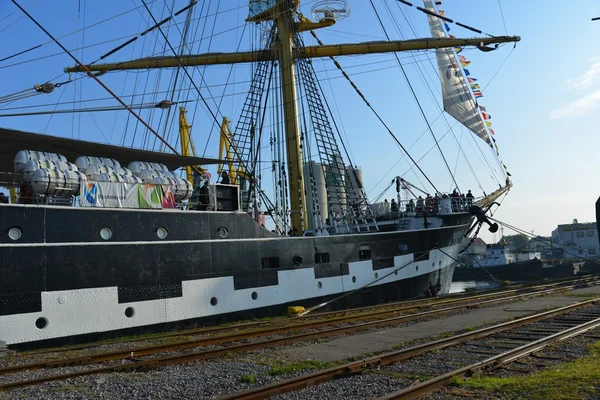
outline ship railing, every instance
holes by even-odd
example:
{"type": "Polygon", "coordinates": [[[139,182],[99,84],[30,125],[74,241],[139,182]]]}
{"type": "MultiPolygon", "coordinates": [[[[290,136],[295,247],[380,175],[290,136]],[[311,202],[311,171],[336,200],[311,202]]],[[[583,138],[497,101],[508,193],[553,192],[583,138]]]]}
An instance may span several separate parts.
{"type": "Polygon", "coordinates": [[[378,203],[371,208],[379,221],[384,220],[401,220],[410,217],[421,217],[425,215],[432,216],[469,212],[470,206],[476,203],[477,199],[464,197],[453,197],[446,195],[442,196],[430,196],[425,198],[409,199],[399,201],[378,203]]]}

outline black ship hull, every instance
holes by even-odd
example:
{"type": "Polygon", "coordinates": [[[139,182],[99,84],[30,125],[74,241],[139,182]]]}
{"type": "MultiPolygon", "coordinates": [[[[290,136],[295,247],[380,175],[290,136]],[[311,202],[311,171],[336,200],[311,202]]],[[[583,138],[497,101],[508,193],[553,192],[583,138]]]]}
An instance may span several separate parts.
{"type": "Polygon", "coordinates": [[[367,288],[331,305],[337,308],[412,298],[423,294],[430,286],[440,284],[442,294],[448,291],[452,279],[453,261],[436,248],[455,256],[472,217],[463,213],[428,218],[428,229],[310,237],[280,237],[261,227],[244,213],[88,209],[45,206],[10,205],[0,207],[0,264],[3,278],[0,282],[0,339],[11,345],[68,341],[78,338],[106,337],[129,332],[145,332],[272,315],[281,315],[288,305],[309,306],[370,284],[367,288]]]}

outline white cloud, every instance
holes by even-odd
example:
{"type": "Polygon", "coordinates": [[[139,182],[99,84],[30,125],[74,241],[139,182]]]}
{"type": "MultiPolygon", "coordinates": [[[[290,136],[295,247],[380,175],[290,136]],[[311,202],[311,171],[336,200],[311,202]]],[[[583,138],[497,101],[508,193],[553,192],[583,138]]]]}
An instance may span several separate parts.
{"type": "MultiPolygon", "coordinates": [[[[600,89],[593,92],[578,98],[578,99],[549,113],[550,119],[558,119],[566,117],[580,116],[586,114],[596,108],[600,103],[600,89]]],[[[596,56],[588,60],[589,66],[585,72],[579,77],[575,79],[568,79],[565,83],[569,89],[581,91],[596,86],[600,83],[600,56],[596,56]]]]}
{"type": "Polygon", "coordinates": [[[565,82],[567,86],[572,89],[585,89],[595,85],[596,83],[600,82],[600,56],[590,58],[589,62],[592,64],[588,68],[579,78],[573,79],[569,79],[565,82]]]}
{"type": "Polygon", "coordinates": [[[550,119],[557,119],[565,117],[570,117],[583,115],[589,112],[593,109],[600,104],[600,89],[582,97],[571,103],[556,110],[550,112],[550,119]]]}

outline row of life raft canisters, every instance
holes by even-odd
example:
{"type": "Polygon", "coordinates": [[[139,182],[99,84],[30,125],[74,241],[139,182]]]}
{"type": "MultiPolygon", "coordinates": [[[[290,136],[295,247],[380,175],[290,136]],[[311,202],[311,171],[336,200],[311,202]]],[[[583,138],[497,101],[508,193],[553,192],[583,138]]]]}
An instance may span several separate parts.
{"type": "Polygon", "coordinates": [[[82,183],[84,184],[88,181],[103,182],[160,184],[172,186],[176,203],[191,198],[193,187],[187,180],[178,177],[174,174],[163,164],[136,161],[123,168],[117,160],[106,158],[86,156],[79,157],[71,164],[62,154],[25,150],[17,152],[14,160],[15,172],[22,173],[24,181],[30,184],[34,193],[55,196],[63,196],[78,195],[82,183]]]}

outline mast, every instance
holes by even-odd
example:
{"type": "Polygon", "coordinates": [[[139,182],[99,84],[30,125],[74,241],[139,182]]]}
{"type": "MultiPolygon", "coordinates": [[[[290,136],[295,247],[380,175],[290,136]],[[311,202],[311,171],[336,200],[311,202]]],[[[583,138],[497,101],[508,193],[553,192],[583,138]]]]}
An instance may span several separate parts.
{"type": "Polygon", "coordinates": [[[288,181],[290,198],[292,230],[301,235],[307,229],[306,212],[306,197],[304,189],[301,144],[296,93],[296,82],[292,38],[294,33],[292,12],[296,9],[291,0],[284,0],[279,2],[281,12],[273,12],[273,20],[277,28],[279,43],[279,65],[283,106],[287,162],[289,177],[288,181]]]}

